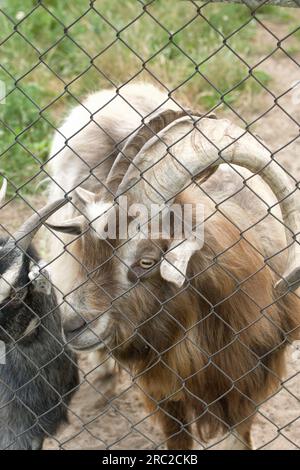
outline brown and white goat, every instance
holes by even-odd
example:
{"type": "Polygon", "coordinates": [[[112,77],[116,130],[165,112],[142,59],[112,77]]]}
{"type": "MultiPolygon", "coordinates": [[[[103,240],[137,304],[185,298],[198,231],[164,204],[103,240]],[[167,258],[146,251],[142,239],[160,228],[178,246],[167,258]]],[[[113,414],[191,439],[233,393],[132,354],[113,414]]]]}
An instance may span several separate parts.
{"type": "MultiPolygon", "coordinates": [[[[78,188],[81,215],[73,219],[50,223],[53,229],[74,236],[68,247],[74,268],[70,293],[65,295],[66,305],[64,328],[66,340],[77,351],[105,350],[131,371],[144,394],[146,406],[159,419],[169,448],[188,449],[193,446],[192,423],[196,425],[200,439],[206,441],[221,432],[233,431],[232,449],[251,449],[251,426],[258,406],[278,389],[283,372],[286,346],[299,335],[300,319],[300,298],[291,290],[299,285],[299,246],[297,238],[291,236],[299,233],[300,224],[295,189],[283,170],[270,157],[269,153],[257,139],[226,121],[184,115],[180,110],[170,109],[164,111],[142,126],[130,137],[109,171],[103,188],[103,179],[90,191],[78,188]],[[165,238],[162,234],[156,240],[144,239],[139,233],[126,239],[105,238],[104,234],[112,209],[116,210],[118,222],[121,215],[118,205],[122,194],[132,203],[142,203],[149,209],[153,203],[163,204],[165,208],[174,201],[181,206],[202,204],[205,208],[204,243],[201,249],[197,249],[197,240],[165,238]],[[248,173],[233,165],[239,165],[261,175],[269,185],[279,201],[288,240],[287,261],[285,254],[286,243],[280,213],[274,207],[274,196],[262,182],[252,181],[248,173]],[[211,169],[225,162],[233,164],[229,170],[223,165],[212,175],[211,169]],[[191,186],[191,179],[200,176],[201,187],[191,186]]],[[[81,141],[81,148],[96,144],[81,141]]],[[[130,125],[124,122],[127,134],[130,125]]],[[[145,103],[152,98],[144,96],[145,103]]]]}

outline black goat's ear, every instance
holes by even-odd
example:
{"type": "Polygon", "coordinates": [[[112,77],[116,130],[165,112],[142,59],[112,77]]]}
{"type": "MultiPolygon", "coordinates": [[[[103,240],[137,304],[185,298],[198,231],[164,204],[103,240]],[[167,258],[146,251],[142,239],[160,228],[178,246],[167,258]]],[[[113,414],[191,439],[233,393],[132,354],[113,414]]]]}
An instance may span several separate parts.
{"type": "Polygon", "coordinates": [[[72,235],[79,235],[82,233],[83,229],[84,221],[86,220],[84,216],[81,215],[72,219],[67,220],[65,221],[61,221],[61,222],[57,224],[53,223],[45,223],[46,226],[55,231],[72,235]]]}

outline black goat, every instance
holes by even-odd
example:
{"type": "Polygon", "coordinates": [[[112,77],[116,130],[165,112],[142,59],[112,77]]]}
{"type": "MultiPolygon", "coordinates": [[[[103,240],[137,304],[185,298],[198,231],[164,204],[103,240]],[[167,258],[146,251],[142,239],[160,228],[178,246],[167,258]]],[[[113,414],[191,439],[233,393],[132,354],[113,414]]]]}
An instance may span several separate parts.
{"type": "Polygon", "coordinates": [[[43,270],[38,256],[31,244],[32,239],[43,222],[68,200],[61,200],[50,204],[34,215],[11,237],[7,239],[0,238],[0,341],[2,356],[0,353],[0,449],[40,449],[46,436],[54,434],[62,422],[66,421],[68,404],[79,383],[75,356],[64,344],[62,337],[61,317],[55,293],[46,270],[43,270]]]}

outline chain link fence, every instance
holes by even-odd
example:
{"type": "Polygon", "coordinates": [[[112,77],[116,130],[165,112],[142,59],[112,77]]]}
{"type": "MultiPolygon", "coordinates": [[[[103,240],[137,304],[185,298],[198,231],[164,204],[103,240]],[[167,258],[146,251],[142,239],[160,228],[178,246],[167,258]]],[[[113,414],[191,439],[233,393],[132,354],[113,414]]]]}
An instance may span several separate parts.
{"type": "Polygon", "coordinates": [[[300,10],[297,1],[202,2],[194,0],[168,2],[163,0],[77,1],[63,7],[59,1],[0,2],[0,170],[2,174],[0,292],[0,448],[93,449],[251,449],[300,449],[299,349],[300,303],[297,291],[299,275],[299,196],[300,10]],[[30,244],[36,235],[37,253],[30,244]]]}

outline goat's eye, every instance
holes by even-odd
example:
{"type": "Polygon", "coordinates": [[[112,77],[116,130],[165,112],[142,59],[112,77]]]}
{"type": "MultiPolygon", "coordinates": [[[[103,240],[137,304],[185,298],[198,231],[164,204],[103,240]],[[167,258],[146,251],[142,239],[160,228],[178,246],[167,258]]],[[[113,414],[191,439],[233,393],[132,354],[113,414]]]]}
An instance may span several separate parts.
{"type": "Polygon", "coordinates": [[[144,269],[149,269],[153,267],[156,263],[156,261],[152,258],[142,258],[139,262],[140,267],[144,269]]]}

